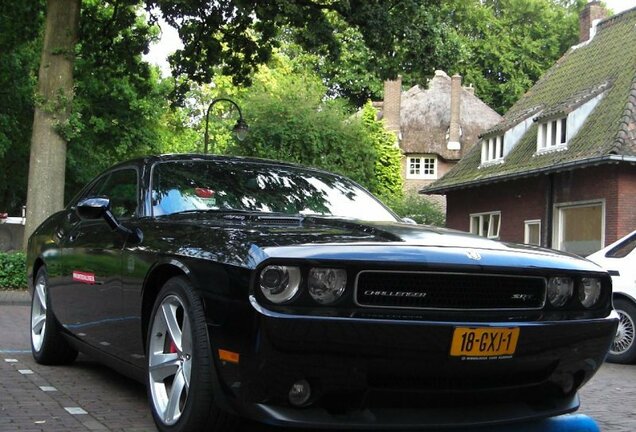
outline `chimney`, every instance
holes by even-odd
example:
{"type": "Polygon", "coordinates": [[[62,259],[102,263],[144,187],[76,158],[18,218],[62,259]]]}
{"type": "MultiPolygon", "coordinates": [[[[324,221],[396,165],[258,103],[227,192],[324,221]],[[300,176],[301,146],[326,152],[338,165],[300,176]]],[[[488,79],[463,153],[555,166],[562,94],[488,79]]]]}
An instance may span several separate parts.
{"type": "Polygon", "coordinates": [[[386,128],[399,136],[400,130],[400,112],[402,87],[402,79],[400,75],[394,80],[386,80],[384,83],[384,92],[383,115],[385,122],[386,128]]]}
{"type": "Polygon", "coordinates": [[[462,87],[461,83],[463,78],[460,75],[456,74],[451,77],[451,80],[450,120],[449,135],[447,146],[448,150],[460,150],[460,102],[462,87]]]}
{"type": "Polygon", "coordinates": [[[594,34],[592,31],[597,21],[603,19],[607,16],[607,12],[603,7],[600,1],[595,0],[588,2],[580,15],[579,22],[579,31],[580,29],[579,44],[588,41],[594,34]]]}

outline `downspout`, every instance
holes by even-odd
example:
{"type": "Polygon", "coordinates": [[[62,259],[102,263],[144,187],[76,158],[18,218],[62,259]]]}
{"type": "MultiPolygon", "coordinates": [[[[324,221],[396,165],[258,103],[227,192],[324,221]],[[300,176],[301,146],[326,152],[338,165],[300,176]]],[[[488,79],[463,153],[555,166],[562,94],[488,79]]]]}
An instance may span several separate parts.
{"type": "Polygon", "coordinates": [[[554,215],[553,216],[554,203],[554,173],[550,173],[548,176],[548,181],[546,193],[546,208],[545,212],[546,216],[546,228],[544,232],[543,241],[544,247],[548,248],[552,248],[553,228],[553,221],[554,215]]]}

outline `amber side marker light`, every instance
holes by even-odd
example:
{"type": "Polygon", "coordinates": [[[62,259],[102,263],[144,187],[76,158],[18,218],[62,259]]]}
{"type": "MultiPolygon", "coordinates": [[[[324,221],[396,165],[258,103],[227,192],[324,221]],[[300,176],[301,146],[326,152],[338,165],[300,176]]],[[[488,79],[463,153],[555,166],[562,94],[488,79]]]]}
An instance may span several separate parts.
{"type": "Polygon", "coordinates": [[[225,361],[232,363],[238,364],[239,362],[239,353],[221,349],[219,349],[218,352],[220,360],[225,361]]]}

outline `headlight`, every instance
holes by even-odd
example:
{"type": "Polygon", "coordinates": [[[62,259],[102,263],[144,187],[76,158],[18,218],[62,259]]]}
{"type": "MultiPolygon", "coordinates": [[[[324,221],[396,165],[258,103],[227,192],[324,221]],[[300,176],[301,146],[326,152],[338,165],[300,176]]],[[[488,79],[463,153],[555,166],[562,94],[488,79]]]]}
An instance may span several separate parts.
{"type": "Polygon", "coordinates": [[[279,304],[284,303],[292,299],[298,291],[300,285],[301,279],[300,269],[296,267],[271,265],[264,268],[260,274],[260,289],[267,300],[279,304]]]}
{"type": "Polygon", "coordinates": [[[345,291],[347,276],[346,271],[342,269],[320,268],[312,268],[309,273],[308,284],[308,290],[312,298],[317,302],[321,304],[329,304],[334,302],[340,298],[345,291]]]}
{"type": "Polygon", "coordinates": [[[584,307],[589,308],[595,306],[599,299],[601,294],[601,283],[600,279],[596,278],[582,278],[578,290],[578,296],[581,303],[584,307]]]}
{"type": "Polygon", "coordinates": [[[573,282],[572,278],[566,277],[551,277],[548,282],[548,290],[547,294],[550,304],[555,307],[560,307],[566,304],[573,294],[573,282]]]}

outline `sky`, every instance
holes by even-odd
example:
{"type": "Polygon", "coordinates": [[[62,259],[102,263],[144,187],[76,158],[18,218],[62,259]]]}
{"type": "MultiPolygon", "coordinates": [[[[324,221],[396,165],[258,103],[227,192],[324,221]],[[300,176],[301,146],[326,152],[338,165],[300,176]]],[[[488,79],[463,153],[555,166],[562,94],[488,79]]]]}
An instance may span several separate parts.
{"type": "MultiPolygon", "coordinates": [[[[149,54],[144,56],[145,60],[160,67],[162,71],[162,76],[170,76],[170,70],[167,60],[167,56],[183,46],[179,38],[177,31],[162,20],[159,23],[161,30],[161,38],[158,42],[151,45],[149,54]]],[[[605,4],[616,13],[618,13],[630,8],[636,7],[636,0],[604,0],[605,4]]]]}

